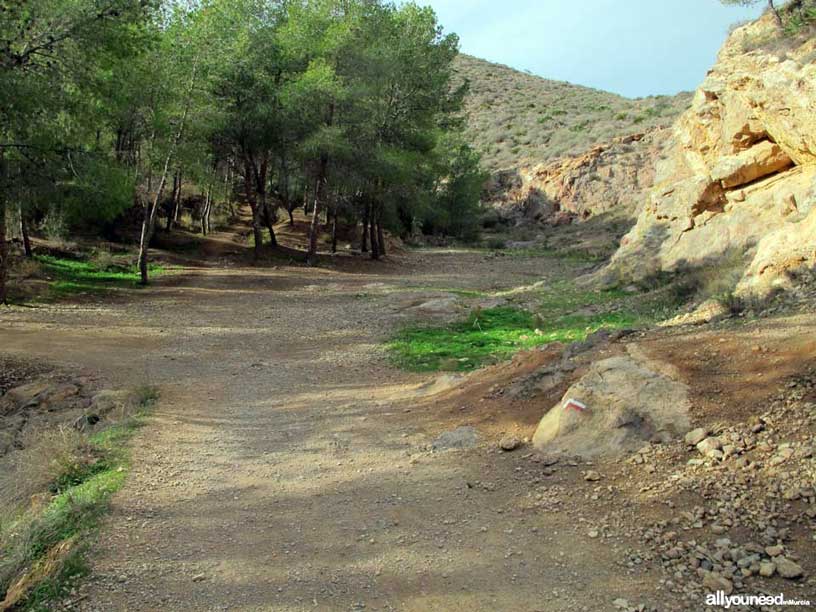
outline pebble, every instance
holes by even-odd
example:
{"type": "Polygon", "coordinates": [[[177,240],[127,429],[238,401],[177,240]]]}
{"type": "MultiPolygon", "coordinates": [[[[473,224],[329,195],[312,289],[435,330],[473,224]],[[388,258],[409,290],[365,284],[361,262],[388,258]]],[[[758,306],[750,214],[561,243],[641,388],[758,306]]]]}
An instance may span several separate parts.
{"type": "Polygon", "coordinates": [[[794,579],[802,577],[804,573],[802,567],[788,558],[780,556],[775,559],[776,570],[781,577],[789,579],[794,579]]]}
{"type": "Polygon", "coordinates": [[[518,449],[522,444],[521,440],[514,436],[507,436],[502,438],[499,444],[501,450],[508,452],[518,449]]]}

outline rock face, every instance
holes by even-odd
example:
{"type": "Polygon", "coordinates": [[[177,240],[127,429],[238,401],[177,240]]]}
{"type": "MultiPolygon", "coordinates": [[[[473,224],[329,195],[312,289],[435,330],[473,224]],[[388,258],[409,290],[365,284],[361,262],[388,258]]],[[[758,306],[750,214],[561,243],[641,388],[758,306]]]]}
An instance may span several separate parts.
{"type": "Polygon", "coordinates": [[[72,378],[60,375],[49,375],[8,390],[5,394],[0,395],[0,460],[10,452],[24,447],[26,439],[48,429],[72,426],[81,431],[88,431],[103,420],[111,421],[125,418],[138,409],[138,398],[129,390],[103,390],[95,393],[89,379],[82,377],[72,378]]]}
{"type": "Polygon", "coordinates": [[[771,16],[766,17],[734,31],[721,51],[718,61],[696,93],[692,106],[677,122],[656,169],[655,188],[651,191],[632,231],[624,239],[607,272],[608,279],[642,277],[658,270],[671,270],[714,263],[726,255],[741,258],[746,270],[737,292],[765,293],[786,281],[787,273],[800,266],[816,264],[816,127],[816,39],[775,40],[757,49],[755,42],[777,35],[771,16]]]}
{"type": "Polygon", "coordinates": [[[669,129],[656,129],[651,131],[618,138],[596,146],[581,155],[496,174],[489,185],[487,197],[504,216],[514,218],[519,222],[537,221],[557,225],[582,220],[614,209],[634,217],[647,192],[654,184],[656,160],[662,145],[671,133],[669,129]]]}
{"type": "Polygon", "coordinates": [[[640,448],[651,440],[677,437],[685,434],[689,428],[688,412],[689,406],[687,385],[671,378],[661,365],[628,356],[608,358],[592,365],[588,373],[568,390],[560,403],[553,407],[540,422],[533,439],[534,448],[543,452],[587,457],[619,455],[640,448]]]}

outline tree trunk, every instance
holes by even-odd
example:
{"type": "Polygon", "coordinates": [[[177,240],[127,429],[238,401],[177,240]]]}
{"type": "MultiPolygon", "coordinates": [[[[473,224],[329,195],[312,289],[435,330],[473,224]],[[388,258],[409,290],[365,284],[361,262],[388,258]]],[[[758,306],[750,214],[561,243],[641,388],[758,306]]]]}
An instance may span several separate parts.
{"type": "Polygon", "coordinates": [[[270,208],[268,203],[267,192],[268,156],[269,155],[265,154],[260,164],[260,169],[254,163],[252,166],[254,173],[256,185],[256,191],[258,195],[258,204],[264,223],[268,230],[270,235],[270,244],[273,248],[278,246],[274,226],[275,221],[273,212],[270,208]]]}
{"type": "Polygon", "coordinates": [[[331,251],[333,254],[337,252],[337,234],[338,212],[338,206],[336,201],[333,207],[332,213],[331,230],[331,251]]]}
{"type": "Polygon", "coordinates": [[[23,243],[25,256],[29,258],[33,256],[27,221],[21,204],[19,207],[19,212],[20,232],[23,243]]]}
{"type": "Polygon", "coordinates": [[[308,206],[309,198],[308,175],[307,173],[304,189],[303,202],[303,206],[304,214],[307,218],[309,214],[308,206]]]}
{"type": "Polygon", "coordinates": [[[149,245],[153,235],[155,227],[155,221],[162,195],[166,185],[172,153],[168,153],[162,175],[152,203],[148,200],[145,205],[145,209],[140,236],[138,261],[140,274],[140,284],[147,285],[149,280],[148,267],[148,255],[149,245]]]}
{"type": "MultiPolygon", "coordinates": [[[[171,163],[183,135],[190,108],[193,89],[195,85],[197,70],[197,64],[193,64],[191,76],[184,107],[178,129],[174,135],[169,149],[166,156],[160,180],[152,204],[147,199],[140,237],[138,263],[140,274],[140,281],[142,285],[148,285],[148,254],[149,246],[155,227],[155,220],[161,198],[166,185],[171,163]]],[[[152,183],[152,170],[151,172],[148,185],[152,183]]]]}
{"type": "Polygon", "coordinates": [[[387,254],[385,245],[384,234],[382,226],[382,205],[379,205],[376,217],[377,236],[378,246],[378,251],[380,256],[384,256],[387,254]]]}
{"type": "Polygon", "coordinates": [[[0,149],[0,304],[7,304],[7,283],[9,262],[8,261],[9,252],[6,237],[6,170],[4,153],[0,149]]]}
{"type": "Polygon", "coordinates": [[[371,260],[378,260],[380,256],[380,251],[378,241],[378,235],[376,231],[376,227],[375,216],[372,209],[369,220],[369,230],[370,250],[371,260]]]}
{"type": "Polygon", "coordinates": [[[171,231],[173,227],[177,222],[178,218],[181,187],[181,177],[180,168],[178,168],[174,174],[173,179],[173,189],[171,197],[171,209],[168,213],[166,224],[166,231],[171,231]]]}
{"type": "Polygon", "coordinates": [[[206,191],[204,204],[201,217],[201,223],[202,235],[207,236],[210,232],[210,214],[212,202],[212,187],[208,186],[206,191]]]}
{"type": "Polygon", "coordinates": [[[317,254],[317,245],[319,230],[319,218],[327,174],[328,162],[328,157],[323,155],[320,161],[320,165],[317,179],[315,185],[314,201],[309,234],[309,242],[307,256],[307,262],[313,263],[317,254]]]}
{"type": "Polygon", "coordinates": [[[360,238],[360,253],[368,253],[368,225],[371,219],[371,204],[368,202],[365,203],[365,208],[363,208],[363,234],[360,238]]]}
{"type": "Polygon", "coordinates": [[[290,226],[294,226],[295,225],[293,215],[293,209],[291,208],[287,208],[287,210],[289,218],[289,222],[290,226]]]}
{"type": "Polygon", "coordinates": [[[274,215],[269,206],[266,193],[265,192],[261,194],[261,207],[262,207],[265,224],[270,234],[270,245],[274,248],[279,247],[274,228],[274,221],[275,223],[274,215]]]}
{"type": "Polygon", "coordinates": [[[252,224],[254,240],[254,256],[256,260],[260,259],[262,250],[262,245],[263,241],[261,217],[259,208],[256,202],[252,187],[252,173],[251,164],[248,158],[245,162],[245,185],[246,197],[252,212],[252,224]]]}
{"type": "Polygon", "coordinates": [[[776,23],[779,28],[783,28],[783,22],[780,13],[778,9],[775,5],[774,0],[768,0],[768,7],[774,16],[776,23]]]}

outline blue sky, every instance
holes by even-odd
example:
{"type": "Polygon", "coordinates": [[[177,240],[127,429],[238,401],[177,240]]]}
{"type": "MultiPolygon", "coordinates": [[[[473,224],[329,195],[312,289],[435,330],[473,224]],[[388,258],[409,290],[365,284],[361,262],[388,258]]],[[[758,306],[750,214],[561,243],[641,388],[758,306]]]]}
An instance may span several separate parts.
{"type": "Polygon", "coordinates": [[[445,29],[459,34],[463,52],[545,77],[594,87],[633,97],[657,94],[671,94],[696,88],[714,61],[731,23],[759,16],[762,6],[750,9],[724,6],[717,0],[417,0],[433,7],[445,29]]]}

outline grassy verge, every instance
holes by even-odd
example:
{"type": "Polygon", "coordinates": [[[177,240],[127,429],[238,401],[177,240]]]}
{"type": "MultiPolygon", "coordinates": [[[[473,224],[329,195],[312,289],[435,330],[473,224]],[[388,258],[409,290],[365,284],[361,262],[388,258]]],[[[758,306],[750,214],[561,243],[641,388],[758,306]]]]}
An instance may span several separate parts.
{"type": "Polygon", "coordinates": [[[523,299],[523,307],[509,306],[473,311],[468,318],[448,325],[408,327],[399,332],[387,345],[393,364],[411,371],[467,371],[512,357],[516,352],[556,342],[571,342],[583,340],[590,334],[601,329],[643,328],[673,315],[685,298],[667,287],[645,293],[631,293],[621,289],[598,291],[582,289],[564,280],[533,291],[523,299]]]}
{"type": "Polygon", "coordinates": [[[504,255],[515,258],[545,258],[558,259],[576,263],[599,263],[605,261],[610,257],[608,252],[596,251],[586,248],[559,249],[545,246],[536,246],[530,247],[510,249],[503,251],[498,251],[504,255]]]}
{"type": "Polygon", "coordinates": [[[88,571],[85,552],[109,506],[110,498],[124,483],[130,462],[127,442],[142,423],[146,412],[157,400],[156,392],[151,388],[142,388],[133,394],[137,410],[134,415],[101,431],[82,438],[74,447],[70,457],[61,461],[59,473],[49,487],[49,499],[38,509],[30,508],[0,518],[0,593],[15,601],[12,607],[16,610],[47,610],[48,603],[65,596],[88,571]]]}
{"type": "Polygon", "coordinates": [[[634,317],[621,313],[605,313],[589,316],[567,316],[547,321],[539,315],[514,307],[501,307],[473,312],[466,320],[440,327],[410,327],[399,333],[388,345],[394,364],[412,371],[465,371],[512,357],[518,351],[560,341],[569,342],[582,339],[601,328],[621,328],[633,326],[636,322],[634,317]]]}
{"type": "MultiPolygon", "coordinates": [[[[50,288],[51,297],[56,298],[84,293],[103,293],[116,288],[134,288],[139,286],[139,271],[133,266],[126,266],[114,264],[105,264],[91,260],[85,260],[62,258],[49,255],[39,255],[34,258],[42,267],[44,273],[51,279],[50,288]]],[[[149,268],[150,275],[164,274],[165,268],[152,264],[149,268]]]]}

